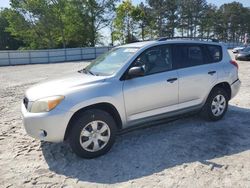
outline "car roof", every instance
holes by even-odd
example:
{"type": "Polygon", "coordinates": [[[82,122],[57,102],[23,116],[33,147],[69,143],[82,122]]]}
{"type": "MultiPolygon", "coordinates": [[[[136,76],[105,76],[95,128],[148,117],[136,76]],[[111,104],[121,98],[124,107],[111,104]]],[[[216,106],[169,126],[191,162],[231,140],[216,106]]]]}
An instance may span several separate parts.
{"type": "Polygon", "coordinates": [[[155,43],[157,41],[142,41],[144,42],[139,42],[131,43],[120,46],[120,47],[124,47],[129,48],[131,47],[134,48],[132,47],[137,48],[141,48],[148,45],[155,43]]]}
{"type": "Polygon", "coordinates": [[[237,48],[245,48],[245,46],[236,46],[238,47],[234,47],[237,48]]]}
{"type": "Polygon", "coordinates": [[[138,42],[127,44],[120,46],[118,47],[133,48],[140,48],[152,45],[153,44],[165,44],[182,43],[192,43],[203,44],[218,45],[222,45],[223,43],[207,41],[196,40],[186,39],[171,39],[167,40],[161,41],[156,40],[148,41],[138,42]]]}

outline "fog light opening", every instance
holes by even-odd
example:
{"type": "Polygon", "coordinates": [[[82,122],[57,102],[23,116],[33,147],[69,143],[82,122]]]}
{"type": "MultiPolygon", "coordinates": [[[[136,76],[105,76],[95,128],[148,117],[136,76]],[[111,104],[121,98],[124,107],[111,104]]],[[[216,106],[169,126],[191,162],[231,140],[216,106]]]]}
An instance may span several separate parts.
{"type": "Polygon", "coordinates": [[[40,133],[40,137],[43,138],[47,136],[47,132],[45,130],[41,130],[40,133]]]}

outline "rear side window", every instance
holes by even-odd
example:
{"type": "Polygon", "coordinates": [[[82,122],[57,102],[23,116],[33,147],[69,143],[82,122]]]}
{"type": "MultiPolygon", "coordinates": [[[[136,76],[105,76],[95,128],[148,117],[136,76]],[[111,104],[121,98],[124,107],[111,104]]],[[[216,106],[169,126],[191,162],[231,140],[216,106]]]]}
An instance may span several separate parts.
{"type": "Polygon", "coordinates": [[[191,65],[198,65],[203,64],[203,57],[202,50],[200,46],[190,46],[187,48],[188,52],[188,60],[191,65]]]}
{"type": "Polygon", "coordinates": [[[218,62],[222,60],[222,50],[221,46],[215,45],[207,45],[207,48],[209,53],[210,59],[210,63],[213,63],[218,62]]]}
{"type": "Polygon", "coordinates": [[[177,66],[177,68],[183,68],[201,65],[204,64],[208,63],[207,62],[206,54],[204,52],[204,47],[203,45],[195,44],[177,44],[179,45],[174,45],[173,50],[173,56],[174,64],[178,65],[177,66]]]}

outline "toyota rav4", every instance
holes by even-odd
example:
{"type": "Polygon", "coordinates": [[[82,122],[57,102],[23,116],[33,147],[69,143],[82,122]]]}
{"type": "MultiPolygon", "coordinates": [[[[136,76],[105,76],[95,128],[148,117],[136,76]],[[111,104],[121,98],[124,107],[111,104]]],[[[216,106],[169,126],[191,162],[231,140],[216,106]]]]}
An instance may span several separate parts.
{"type": "Polygon", "coordinates": [[[69,76],[36,85],[26,91],[22,106],[23,122],[27,133],[33,137],[42,140],[52,142],[61,142],[67,139],[73,151],[79,156],[85,158],[93,158],[104,154],[109,151],[114,142],[118,131],[157,120],[171,117],[190,112],[198,112],[208,120],[215,121],[220,120],[226,113],[228,106],[228,101],[236,95],[240,87],[240,81],[238,77],[238,64],[230,58],[227,49],[223,43],[199,40],[177,39],[167,39],[163,38],[158,40],[134,43],[113,48],[112,50],[96,59],[85,68],[69,76]]]}

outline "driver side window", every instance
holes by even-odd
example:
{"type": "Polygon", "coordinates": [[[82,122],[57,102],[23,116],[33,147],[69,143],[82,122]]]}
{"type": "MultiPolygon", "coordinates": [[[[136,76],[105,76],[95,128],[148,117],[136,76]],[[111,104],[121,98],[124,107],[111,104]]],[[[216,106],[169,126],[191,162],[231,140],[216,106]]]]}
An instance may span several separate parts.
{"type": "Polygon", "coordinates": [[[143,67],[145,71],[145,75],[149,75],[157,73],[164,72],[170,70],[172,70],[172,62],[171,51],[171,47],[167,45],[161,45],[163,46],[158,46],[150,48],[145,51],[135,60],[134,65],[135,66],[141,66],[143,67]]]}

